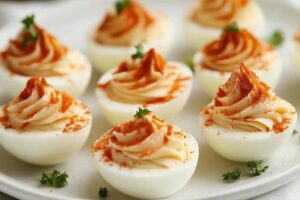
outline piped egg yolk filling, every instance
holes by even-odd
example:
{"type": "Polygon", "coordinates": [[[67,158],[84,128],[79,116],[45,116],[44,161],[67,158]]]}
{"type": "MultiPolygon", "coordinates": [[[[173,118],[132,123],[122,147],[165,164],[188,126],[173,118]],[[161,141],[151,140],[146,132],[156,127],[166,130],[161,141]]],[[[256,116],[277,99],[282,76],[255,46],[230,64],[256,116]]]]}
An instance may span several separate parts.
{"type": "Polygon", "coordinates": [[[149,30],[156,20],[152,15],[134,0],[129,0],[127,6],[119,13],[115,10],[108,12],[103,21],[95,32],[94,37],[95,41],[101,44],[123,46],[134,46],[142,43],[146,41],[150,35],[149,30]]]}
{"type": "Polygon", "coordinates": [[[243,11],[243,8],[250,2],[247,0],[199,0],[199,2],[192,14],[192,20],[200,24],[211,27],[218,28],[222,28],[228,25],[236,20],[238,13],[243,11]]]}
{"type": "Polygon", "coordinates": [[[23,28],[18,35],[16,39],[10,41],[7,47],[4,51],[0,53],[0,63],[1,63],[14,74],[17,74],[25,76],[43,76],[47,77],[52,76],[63,76],[67,75],[76,70],[81,68],[81,63],[77,63],[77,59],[70,50],[59,43],[56,38],[40,27],[34,23],[32,26],[36,34],[34,40],[29,38],[32,37],[27,29],[23,28]]]}
{"type": "Polygon", "coordinates": [[[72,97],[65,93],[56,90],[46,82],[46,80],[42,77],[35,77],[30,79],[29,79],[25,88],[18,97],[10,101],[2,107],[2,116],[0,117],[0,121],[3,126],[8,129],[14,129],[23,133],[29,133],[32,131],[60,131],[66,133],[76,132],[86,126],[90,123],[91,115],[86,105],[73,99],[72,97]]]}
{"type": "Polygon", "coordinates": [[[205,125],[210,127],[213,123],[227,129],[232,129],[250,132],[268,132],[272,131],[276,133],[282,133],[288,127],[296,113],[295,109],[292,105],[276,96],[265,83],[261,82],[255,74],[242,64],[241,64],[239,68],[234,72],[226,83],[220,87],[218,92],[213,102],[205,108],[203,110],[201,114],[205,119],[205,125]]]}
{"type": "Polygon", "coordinates": [[[201,62],[199,67],[203,67],[212,70],[222,72],[233,72],[238,66],[242,61],[248,67],[252,69],[268,69],[275,55],[271,53],[275,50],[270,44],[265,44],[260,41],[251,33],[245,29],[241,29],[237,31],[228,30],[224,29],[220,39],[214,41],[205,46],[201,51],[203,58],[201,62]]]}
{"type": "Polygon", "coordinates": [[[174,130],[174,127],[165,121],[159,119],[151,113],[141,118],[136,118],[113,128],[103,136],[93,145],[93,153],[100,151],[104,162],[111,163],[115,163],[123,167],[152,169],[153,168],[170,168],[175,165],[186,162],[190,157],[189,147],[186,145],[185,141],[187,136],[185,132],[177,130],[174,130]]]}
{"type": "Polygon", "coordinates": [[[169,66],[163,57],[153,49],[151,49],[140,59],[134,59],[130,62],[123,62],[113,74],[111,80],[105,83],[98,85],[98,89],[104,90],[109,98],[114,101],[129,104],[140,104],[145,106],[152,104],[164,103],[169,101],[176,97],[186,89],[187,81],[191,79],[191,77],[183,75],[179,68],[174,66],[169,66]]]}

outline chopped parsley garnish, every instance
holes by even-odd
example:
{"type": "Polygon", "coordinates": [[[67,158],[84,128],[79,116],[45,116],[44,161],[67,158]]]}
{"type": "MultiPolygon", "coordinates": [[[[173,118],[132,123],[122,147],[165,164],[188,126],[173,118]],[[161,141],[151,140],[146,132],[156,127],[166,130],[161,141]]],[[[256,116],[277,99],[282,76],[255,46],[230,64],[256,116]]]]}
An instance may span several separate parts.
{"type": "Polygon", "coordinates": [[[149,111],[149,110],[145,108],[140,108],[140,106],[134,116],[136,118],[142,118],[143,117],[150,112],[152,111],[149,111]]]}
{"type": "Polygon", "coordinates": [[[230,24],[224,28],[225,31],[238,32],[240,31],[240,29],[237,23],[235,22],[234,22],[230,24]]]}
{"type": "Polygon", "coordinates": [[[265,172],[268,168],[268,166],[262,166],[262,161],[251,161],[247,163],[247,165],[249,169],[249,173],[253,176],[258,176],[265,172]]]}
{"type": "Polygon", "coordinates": [[[22,20],[23,26],[24,24],[24,28],[26,31],[24,35],[23,34],[22,43],[22,47],[26,47],[29,40],[30,41],[36,41],[38,39],[38,35],[37,33],[34,25],[35,25],[34,17],[36,16],[32,15],[29,15],[31,16],[28,16],[22,20]]]}
{"type": "Polygon", "coordinates": [[[239,169],[235,168],[233,171],[227,172],[223,174],[223,181],[229,183],[235,182],[236,181],[240,179],[241,171],[239,169]]]}
{"type": "Polygon", "coordinates": [[[295,129],[293,132],[293,134],[297,134],[299,132],[295,129]]]}
{"type": "Polygon", "coordinates": [[[188,54],[185,58],[185,62],[189,68],[190,68],[193,73],[195,72],[195,69],[193,61],[193,54],[188,54]]]}
{"type": "Polygon", "coordinates": [[[68,174],[66,172],[62,173],[61,172],[57,170],[53,170],[53,172],[51,173],[42,173],[42,177],[40,181],[43,185],[45,185],[53,187],[60,188],[66,186],[68,184],[67,177],[68,179],[68,174]]]}
{"type": "Polygon", "coordinates": [[[115,7],[118,14],[121,14],[124,9],[129,6],[129,1],[127,0],[121,0],[119,1],[118,1],[115,3],[115,7]]]}
{"type": "Polygon", "coordinates": [[[106,187],[104,187],[102,188],[101,186],[98,193],[100,198],[104,198],[107,197],[108,191],[106,187]]]}
{"type": "Polygon", "coordinates": [[[136,53],[132,55],[132,59],[143,58],[144,54],[143,50],[143,46],[140,44],[135,47],[136,49],[136,53]]]}
{"type": "Polygon", "coordinates": [[[284,36],[283,32],[279,31],[281,30],[277,30],[275,31],[274,31],[268,41],[271,44],[275,46],[280,46],[284,41],[284,36]]]}

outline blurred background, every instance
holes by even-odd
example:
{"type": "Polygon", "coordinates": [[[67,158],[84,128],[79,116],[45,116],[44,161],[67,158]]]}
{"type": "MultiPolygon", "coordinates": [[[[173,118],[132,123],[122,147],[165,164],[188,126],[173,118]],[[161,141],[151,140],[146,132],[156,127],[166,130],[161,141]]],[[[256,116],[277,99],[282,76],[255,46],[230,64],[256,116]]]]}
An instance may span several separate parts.
{"type": "MultiPolygon", "coordinates": [[[[59,20],[62,15],[60,13],[65,12],[72,8],[75,5],[83,5],[83,8],[89,8],[88,6],[84,7],[84,4],[90,4],[86,2],[91,2],[93,1],[95,6],[101,8],[105,2],[109,1],[114,2],[114,0],[38,0],[33,1],[27,0],[0,0],[0,34],[3,27],[8,26],[12,23],[18,23],[25,16],[29,14],[35,13],[38,17],[39,21],[43,21],[50,18],[52,21],[59,20]]],[[[285,2],[291,4],[299,9],[300,9],[300,0],[285,0],[285,2]]],[[[96,13],[90,13],[86,11],[89,9],[82,9],[82,12],[77,15],[95,15],[98,17],[94,18],[100,20],[100,16],[96,13]]],[[[66,43],[72,46],[74,42],[69,40],[65,33],[59,34],[66,43]]],[[[3,195],[0,190],[0,200],[12,200],[12,198],[3,195]]],[[[154,1],[165,2],[172,2],[172,0],[146,0],[150,3],[154,1]]],[[[0,46],[2,46],[8,41],[0,41],[0,46]]],[[[83,27],[78,27],[78,31],[85,31],[83,27]]],[[[280,195],[274,195],[279,197],[277,199],[285,199],[280,197],[280,195]]],[[[296,190],[300,190],[296,188],[297,184],[294,184],[296,190]]],[[[70,23],[76,23],[76,21],[71,21],[70,23]]],[[[272,196],[268,199],[272,199],[275,196],[272,196]]],[[[81,45],[77,45],[76,47],[81,47],[81,45]]],[[[287,190],[288,193],[293,190],[287,190]]],[[[283,1],[281,0],[272,0],[275,1],[283,1]]],[[[195,0],[188,0],[188,1],[197,1],[195,0]]],[[[76,40],[77,44],[80,40],[76,40]]],[[[59,33],[59,30],[54,31],[59,33]]],[[[300,198],[298,196],[295,200],[300,198]]],[[[267,199],[264,197],[260,199],[267,199]]],[[[300,183],[298,180],[298,185],[300,183]]],[[[183,1],[187,1],[187,0],[182,0],[183,1]]],[[[72,30],[71,32],[76,30],[72,30]]]]}
{"type": "MultiPolygon", "coordinates": [[[[36,1],[28,0],[0,0],[0,28],[6,24],[7,24],[14,21],[19,20],[29,13],[33,13],[37,14],[40,18],[47,16],[51,16],[55,15],[55,13],[64,8],[71,6],[74,4],[79,3],[80,0],[34,0],[36,1]]],[[[290,3],[300,8],[300,0],[284,0],[288,3],[290,3]]],[[[104,1],[102,0],[95,0],[93,1],[97,1],[99,6],[101,6],[101,1],[104,1]]],[[[173,1],[171,0],[150,0],[153,1],[173,1]]],[[[273,0],[276,1],[282,1],[280,0],[273,0]]],[[[185,1],[187,0],[183,0],[181,1],[185,1]]]]}

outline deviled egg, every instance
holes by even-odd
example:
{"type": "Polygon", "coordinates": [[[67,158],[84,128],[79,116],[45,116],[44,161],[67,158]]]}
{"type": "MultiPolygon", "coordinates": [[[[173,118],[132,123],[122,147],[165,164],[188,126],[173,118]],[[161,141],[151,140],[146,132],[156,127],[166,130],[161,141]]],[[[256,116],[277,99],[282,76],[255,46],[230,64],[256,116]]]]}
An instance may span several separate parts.
{"type": "Polygon", "coordinates": [[[261,41],[248,31],[245,29],[240,29],[235,22],[224,28],[223,32],[220,37],[220,38],[208,44],[201,50],[194,55],[194,63],[196,71],[201,86],[212,98],[218,90],[218,87],[226,82],[234,70],[238,67],[241,62],[244,62],[246,66],[250,68],[265,82],[273,88],[275,88],[279,81],[282,69],[282,65],[280,56],[278,50],[270,44],[261,41]]]}
{"type": "Polygon", "coordinates": [[[42,76],[47,77],[47,81],[57,89],[68,92],[77,98],[82,95],[89,83],[91,75],[91,66],[87,59],[79,52],[69,49],[61,44],[49,33],[35,23],[34,15],[31,16],[28,16],[22,21],[23,25],[22,29],[15,39],[11,40],[5,50],[0,53],[0,84],[7,86],[4,88],[11,97],[14,97],[18,95],[30,77],[37,76],[42,76]]]}
{"type": "Polygon", "coordinates": [[[221,33],[223,28],[228,25],[235,21],[237,22],[239,26],[247,29],[252,31],[259,36],[263,34],[264,21],[264,16],[262,11],[260,7],[255,0],[198,0],[198,2],[189,13],[186,19],[186,24],[185,28],[187,41],[190,46],[196,50],[202,47],[206,44],[218,38],[221,33]]]}
{"type": "Polygon", "coordinates": [[[294,67],[298,75],[300,76],[300,30],[298,30],[294,35],[294,37],[292,43],[291,56],[292,56],[291,60],[294,67]]]}
{"type": "Polygon", "coordinates": [[[274,94],[266,84],[259,80],[255,73],[241,64],[239,68],[234,71],[229,79],[224,85],[220,86],[219,90],[214,99],[208,106],[204,108],[200,115],[200,120],[201,132],[209,146],[216,152],[226,158],[235,161],[245,162],[253,160],[262,160],[268,158],[288,141],[292,134],[295,128],[297,120],[297,114],[295,108],[289,103],[274,94]]]}
{"type": "Polygon", "coordinates": [[[137,45],[142,44],[146,48],[144,49],[156,48],[161,52],[165,54],[169,51],[173,38],[173,33],[170,20],[164,15],[160,13],[146,10],[135,0],[123,0],[116,2],[114,9],[109,10],[101,23],[92,33],[88,38],[87,51],[90,59],[95,67],[101,72],[105,72],[119,65],[119,63],[125,60],[130,60],[131,55],[133,54],[137,45]]]}
{"type": "Polygon", "coordinates": [[[116,189],[127,195],[139,198],[161,198],[172,194],[181,189],[191,178],[197,166],[199,150],[197,142],[193,136],[161,119],[157,118],[153,113],[146,109],[139,109],[134,119],[114,127],[102,135],[93,145],[93,151],[98,170],[104,179],[116,189]]]}
{"type": "Polygon", "coordinates": [[[168,119],[177,115],[182,110],[188,99],[191,91],[192,83],[192,74],[189,68],[183,64],[176,62],[167,62],[156,50],[150,49],[145,55],[139,47],[130,62],[126,61],[122,62],[117,69],[113,69],[107,72],[99,79],[96,91],[96,96],[103,114],[106,119],[112,124],[118,124],[130,120],[138,107],[146,107],[154,112],[160,117],[164,119],[168,119]]]}
{"type": "Polygon", "coordinates": [[[0,111],[0,142],[3,148],[12,155],[21,160],[32,164],[41,165],[50,165],[59,163],[65,160],[81,148],[84,144],[88,137],[91,127],[92,120],[91,115],[86,105],[74,99],[66,93],[56,90],[52,86],[48,84],[44,78],[39,76],[29,79],[25,88],[16,98],[1,106],[0,111]]]}

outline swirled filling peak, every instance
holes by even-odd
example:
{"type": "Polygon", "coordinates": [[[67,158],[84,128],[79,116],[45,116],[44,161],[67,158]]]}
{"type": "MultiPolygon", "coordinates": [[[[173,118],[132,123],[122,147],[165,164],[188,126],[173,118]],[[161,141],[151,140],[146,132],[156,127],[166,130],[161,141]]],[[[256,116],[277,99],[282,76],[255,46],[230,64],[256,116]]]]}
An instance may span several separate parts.
{"type": "Polygon", "coordinates": [[[186,76],[182,70],[182,69],[176,66],[169,65],[159,53],[153,49],[144,54],[141,58],[133,59],[129,62],[125,62],[121,63],[117,70],[112,74],[111,78],[108,82],[99,84],[98,89],[105,91],[107,96],[112,100],[123,103],[132,104],[140,104],[145,105],[149,104],[162,103],[169,101],[176,97],[187,87],[187,83],[191,78],[190,76],[186,76]]]}
{"type": "Polygon", "coordinates": [[[87,107],[82,103],[75,100],[67,94],[56,90],[50,85],[46,81],[43,77],[35,77],[28,80],[27,84],[23,91],[19,95],[18,97],[10,101],[2,107],[2,111],[0,121],[5,128],[18,130],[23,133],[39,130],[40,131],[61,131],[67,133],[75,132],[86,126],[90,121],[90,113],[87,107]]]}
{"type": "Polygon", "coordinates": [[[156,168],[169,168],[177,164],[183,163],[189,160],[190,156],[189,147],[185,144],[186,137],[188,137],[184,131],[175,129],[173,126],[165,121],[158,119],[153,113],[149,112],[142,116],[137,117],[130,121],[114,127],[95,142],[93,146],[93,152],[95,153],[100,151],[103,160],[109,163],[113,162],[121,166],[128,167],[143,168],[147,169],[156,168]]]}
{"type": "Polygon", "coordinates": [[[276,52],[272,46],[268,44],[263,43],[256,38],[253,34],[249,32],[245,29],[240,29],[232,24],[229,26],[224,28],[223,32],[220,38],[210,43],[204,47],[201,51],[203,55],[203,58],[201,62],[201,66],[205,68],[217,71],[224,72],[233,72],[238,66],[242,62],[244,62],[246,66],[252,69],[264,69],[270,67],[270,64],[276,55],[276,52]]]}
{"type": "Polygon", "coordinates": [[[102,44],[124,46],[134,46],[147,41],[148,37],[151,36],[152,31],[150,30],[156,20],[154,16],[140,5],[138,4],[136,0],[124,0],[116,3],[116,8],[108,12],[103,21],[98,28],[95,33],[94,37],[97,42],[102,44]]]}
{"type": "Polygon", "coordinates": [[[224,85],[220,86],[219,90],[213,102],[202,111],[202,114],[205,118],[205,122],[207,126],[211,126],[213,123],[227,129],[234,129],[252,132],[266,132],[273,131],[276,133],[282,133],[289,125],[296,113],[295,109],[292,105],[276,96],[265,83],[261,82],[255,74],[242,64],[241,64],[239,68],[233,72],[230,78],[224,85]]]}
{"type": "Polygon", "coordinates": [[[199,2],[192,14],[192,19],[196,22],[203,25],[212,27],[217,28],[222,28],[237,20],[238,13],[243,11],[244,7],[250,2],[247,0],[199,0],[199,2]]]}
{"type": "Polygon", "coordinates": [[[68,74],[71,70],[75,68],[76,63],[74,63],[74,59],[67,48],[62,45],[57,41],[55,37],[50,34],[42,28],[36,24],[34,20],[34,16],[27,16],[22,22],[24,26],[15,39],[11,40],[8,45],[6,49],[0,54],[0,62],[11,71],[14,73],[26,76],[59,76],[68,74]]]}

